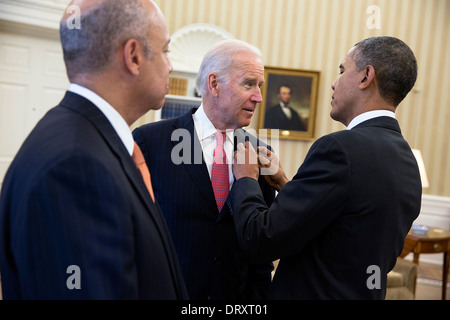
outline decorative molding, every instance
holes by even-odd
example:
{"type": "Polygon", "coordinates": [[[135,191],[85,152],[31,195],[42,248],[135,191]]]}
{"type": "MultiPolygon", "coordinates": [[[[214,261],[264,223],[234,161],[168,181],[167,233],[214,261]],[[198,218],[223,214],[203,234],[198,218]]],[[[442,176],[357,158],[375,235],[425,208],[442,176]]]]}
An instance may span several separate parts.
{"type": "Polygon", "coordinates": [[[213,24],[199,23],[188,25],[176,31],[171,37],[170,52],[169,57],[173,65],[174,70],[182,72],[197,73],[204,56],[211,46],[217,42],[222,40],[235,38],[231,33],[213,24]]]}
{"type": "Polygon", "coordinates": [[[59,22],[68,3],[66,0],[0,0],[0,20],[14,24],[24,25],[48,29],[55,30],[59,30],[59,22]]]}
{"type": "Polygon", "coordinates": [[[0,3],[3,3],[19,7],[37,10],[38,11],[42,11],[51,12],[59,14],[66,8],[68,4],[68,0],[0,0],[0,3]]]}
{"type": "Polygon", "coordinates": [[[426,195],[426,194],[422,196],[422,202],[421,211],[419,216],[414,223],[419,224],[423,224],[446,229],[449,230],[450,228],[450,197],[444,197],[432,195],[426,195]]]}

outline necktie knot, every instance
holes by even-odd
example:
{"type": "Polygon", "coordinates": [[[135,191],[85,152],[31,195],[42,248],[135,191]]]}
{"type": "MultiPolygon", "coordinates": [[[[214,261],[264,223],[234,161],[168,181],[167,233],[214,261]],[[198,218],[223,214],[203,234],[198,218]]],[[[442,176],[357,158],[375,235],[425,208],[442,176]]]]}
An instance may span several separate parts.
{"type": "Polygon", "coordinates": [[[139,147],[135,141],[134,143],[134,147],[132,156],[133,160],[138,167],[145,163],[145,159],[139,147]]]}
{"type": "Polygon", "coordinates": [[[217,142],[217,146],[219,147],[223,147],[224,145],[224,144],[226,137],[226,133],[218,132],[215,133],[215,134],[217,142]]]}
{"type": "Polygon", "coordinates": [[[139,147],[135,141],[134,143],[134,147],[133,151],[132,158],[141,174],[143,180],[152,199],[154,203],[155,202],[153,190],[152,186],[151,181],[150,173],[145,161],[145,159],[140,148],[139,147]]]}
{"type": "Polygon", "coordinates": [[[217,143],[213,156],[214,159],[214,163],[221,164],[225,164],[226,162],[226,154],[224,148],[224,143],[226,138],[226,134],[224,133],[216,132],[215,134],[217,143]]]}

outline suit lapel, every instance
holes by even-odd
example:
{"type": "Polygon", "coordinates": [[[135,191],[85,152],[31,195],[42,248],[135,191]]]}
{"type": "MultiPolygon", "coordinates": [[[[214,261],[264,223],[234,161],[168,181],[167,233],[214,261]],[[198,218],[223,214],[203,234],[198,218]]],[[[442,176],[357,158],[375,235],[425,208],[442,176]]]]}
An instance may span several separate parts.
{"type": "Polygon", "coordinates": [[[179,297],[183,297],[183,293],[180,291],[181,285],[177,276],[177,267],[173,264],[174,260],[175,254],[171,247],[166,245],[172,242],[166,224],[160,208],[158,204],[152,201],[144,182],[136,166],[121,140],[110,123],[101,111],[93,104],[88,100],[74,93],[67,92],[60,105],[70,109],[82,115],[94,125],[109,146],[114,155],[118,158],[121,163],[125,173],[146,207],[150,217],[153,221],[162,239],[162,243],[165,248],[168,259],[170,262],[173,279],[177,284],[177,289],[179,297]]]}
{"type": "MultiPolygon", "coordinates": [[[[174,129],[185,129],[189,131],[191,142],[191,164],[182,163],[193,181],[200,191],[206,203],[211,209],[216,210],[218,215],[217,203],[216,204],[211,182],[207,167],[205,163],[200,142],[196,132],[192,115],[197,109],[192,109],[191,111],[180,117],[174,122],[174,129]],[[194,155],[196,151],[198,155],[194,155]],[[199,157],[201,152],[201,158],[199,157]]],[[[173,142],[174,147],[178,142],[173,142]]]]}
{"type": "MultiPolygon", "coordinates": [[[[209,174],[203,156],[202,150],[198,136],[196,132],[192,115],[198,109],[194,108],[189,112],[175,120],[174,126],[174,130],[179,129],[185,129],[189,131],[191,142],[191,164],[183,163],[187,172],[200,191],[207,205],[215,212],[219,220],[223,218],[229,210],[228,206],[225,205],[219,214],[209,174]],[[201,152],[201,163],[196,163],[196,159],[195,152],[201,152]]],[[[258,145],[268,146],[261,142],[254,136],[242,129],[240,129],[235,131],[234,136],[234,143],[236,149],[236,142],[242,142],[249,140],[255,149],[256,149],[258,145]]],[[[180,142],[173,141],[173,147],[180,142]]],[[[200,158],[199,154],[196,158],[200,158]]]]}
{"type": "Polygon", "coordinates": [[[130,181],[148,208],[148,209],[155,210],[155,204],[151,201],[144,183],[133,161],[119,137],[110,123],[100,110],[88,100],[74,93],[68,92],[63,100],[61,104],[62,105],[78,113],[83,115],[95,126],[110,148],[113,153],[120,161],[124,170],[130,181]]]}

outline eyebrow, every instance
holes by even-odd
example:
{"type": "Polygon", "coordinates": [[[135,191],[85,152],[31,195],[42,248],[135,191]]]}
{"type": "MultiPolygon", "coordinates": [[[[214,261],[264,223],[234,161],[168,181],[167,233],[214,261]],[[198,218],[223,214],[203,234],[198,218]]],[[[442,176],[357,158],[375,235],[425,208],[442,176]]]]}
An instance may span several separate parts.
{"type": "Polygon", "coordinates": [[[339,66],[339,69],[344,69],[344,67],[341,63],[339,66]]]}
{"type": "Polygon", "coordinates": [[[261,88],[264,84],[264,81],[258,82],[259,81],[255,78],[245,78],[242,82],[241,84],[244,85],[248,83],[252,85],[253,86],[257,86],[261,88]]]}
{"type": "Polygon", "coordinates": [[[242,83],[249,83],[247,82],[255,83],[257,82],[256,78],[248,77],[246,77],[242,79],[242,83]]]}

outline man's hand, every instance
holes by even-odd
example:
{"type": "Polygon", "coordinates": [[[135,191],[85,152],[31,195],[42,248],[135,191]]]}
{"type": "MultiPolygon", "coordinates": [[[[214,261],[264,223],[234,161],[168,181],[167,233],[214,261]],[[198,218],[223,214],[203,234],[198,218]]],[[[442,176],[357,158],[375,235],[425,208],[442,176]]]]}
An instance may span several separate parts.
{"type": "Polygon", "coordinates": [[[279,192],[289,180],[286,175],[276,154],[264,147],[258,147],[258,155],[249,141],[244,144],[240,143],[237,146],[237,150],[235,154],[233,166],[233,173],[236,179],[237,180],[243,177],[249,177],[258,180],[260,168],[261,168],[261,175],[263,175],[270,186],[279,192]]]}
{"type": "Polygon", "coordinates": [[[234,176],[236,180],[237,180],[243,177],[249,177],[258,180],[259,174],[259,169],[256,152],[250,142],[246,140],[245,145],[242,143],[237,144],[237,149],[234,156],[234,162],[232,166],[234,176]]]}
{"type": "Polygon", "coordinates": [[[263,175],[270,186],[279,192],[285,184],[289,181],[282,167],[276,154],[264,147],[258,147],[258,161],[261,168],[261,175],[263,175]]]}

